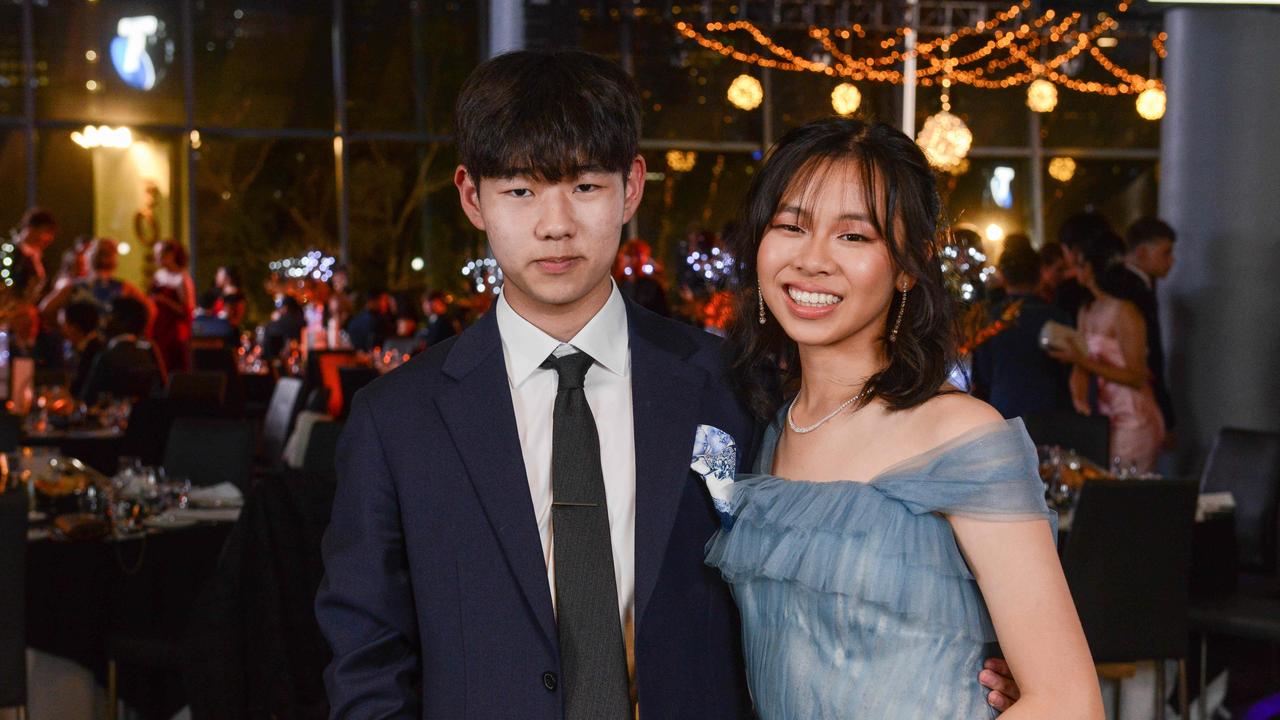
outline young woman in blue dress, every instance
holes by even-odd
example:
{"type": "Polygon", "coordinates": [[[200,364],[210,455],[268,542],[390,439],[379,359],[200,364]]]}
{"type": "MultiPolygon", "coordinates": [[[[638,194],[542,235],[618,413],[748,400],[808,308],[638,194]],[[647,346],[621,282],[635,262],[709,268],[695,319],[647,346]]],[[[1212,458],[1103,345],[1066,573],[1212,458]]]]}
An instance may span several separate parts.
{"type": "Polygon", "coordinates": [[[735,368],[745,399],[770,425],[755,475],[739,476],[731,491],[734,522],[709,542],[707,560],[731,583],[741,610],[749,684],[761,718],[990,718],[997,713],[974,678],[997,640],[1022,692],[1006,718],[1102,718],[1102,702],[1090,654],[1055,551],[1054,532],[1037,473],[1036,451],[1019,420],[1005,421],[994,409],[946,384],[954,358],[951,305],[940,274],[940,203],[933,171],[916,143],[893,127],[847,119],[830,119],[792,130],[772,151],[750,188],[737,240],[737,256],[748,261],[743,276],[757,281],[740,299],[739,319],[730,336],[735,368]]]}

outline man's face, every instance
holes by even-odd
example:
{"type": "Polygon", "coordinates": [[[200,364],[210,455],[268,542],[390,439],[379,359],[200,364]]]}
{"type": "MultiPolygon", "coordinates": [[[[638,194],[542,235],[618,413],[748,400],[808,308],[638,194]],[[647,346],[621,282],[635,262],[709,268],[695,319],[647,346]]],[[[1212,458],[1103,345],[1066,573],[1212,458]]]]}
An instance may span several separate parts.
{"type": "Polygon", "coordinates": [[[28,227],[25,232],[25,238],[27,242],[42,252],[46,249],[54,242],[56,235],[56,228],[49,226],[37,226],[35,227],[28,227]]]}
{"type": "Polygon", "coordinates": [[[510,304],[524,315],[547,316],[570,312],[608,286],[611,268],[617,252],[623,225],[634,215],[643,194],[645,161],[637,155],[627,174],[589,170],[554,183],[523,176],[483,179],[477,188],[474,178],[461,165],[454,176],[464,211],[477,228],[486,232],[493,254],[504,273],[504,294],[510,304]]]}
{"type": "Polygon", "coordinates": [[[1067,276],[1067,264],[1065,258],[1061,258],[1053,262],[1042,266],[1041,271],[1041,284],[1050,289],[1056,288],[1064,281],[1067,276]]]}
{"type": "Polygon", "coordinates": [[[1132,261],[1145,273],[1153,279],[1161,279],[1167,276],[1173,267],[1174,262],[1173,241],[1164,238],[1144,243],[1135,248],[1132,253],[1132,261]]]}

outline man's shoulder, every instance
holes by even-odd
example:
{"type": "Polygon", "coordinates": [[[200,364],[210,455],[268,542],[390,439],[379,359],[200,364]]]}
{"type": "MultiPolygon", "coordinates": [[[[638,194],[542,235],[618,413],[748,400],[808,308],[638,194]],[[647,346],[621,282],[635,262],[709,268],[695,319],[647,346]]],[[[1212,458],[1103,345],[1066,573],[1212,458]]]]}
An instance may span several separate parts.
{"type": "Polygon", "coordinates": [[[642,307],[633,305],[632,310],[636,324],[643,328],[642,332],[651,337],[662,337],[672,345],[683,345],[693,356],[711,352],[719,358],[725,342],[723,338],[692,325],[660,315],[642,307]]]}

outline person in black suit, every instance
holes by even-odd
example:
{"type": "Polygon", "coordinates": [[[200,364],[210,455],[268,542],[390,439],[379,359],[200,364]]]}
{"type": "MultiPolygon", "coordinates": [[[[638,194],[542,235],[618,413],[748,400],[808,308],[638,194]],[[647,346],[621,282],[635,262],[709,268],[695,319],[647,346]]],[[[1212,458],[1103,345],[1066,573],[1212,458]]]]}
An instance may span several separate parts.
{"type": "Polygon", "coordinates": [[[1166,277],[1173,267],[1176,233],[1166,222],[1153,217],[1143,217],[1131,224],[1126,233],[1123,262],[1112,265],[1103,282],[1104,288],[1114,296],[1135,303],[1145,322],[1147,331],[1147,361],[1151,374],[1153,390],[1168,432],[1174,429],[1174,412],[1164,373],[1164,356],[1156,286],[1158,281],[1166,277]]]}
{"type": "Polygon", "coordinates": [[[127,398],[135,402],[148,397],[165,386],[166,378],[165,368],[156,348],[143,336],[149,317],[149,310],[140,300],[124,295],[115,301],[107,327],[110,339],[94,361],[83,386],[83,400],[92,406],[106,394],[118,399],[127,398]]]}
{"type": "Polygon", "coordinates": [[[366,293],[364,308],[351,319],[345,328],[353,348],[367,352],[380,345],[388,338],[395,336],[395,324],[391,297],[385,289],[377,288],[366,293]]]}
{"type": "Polygon", "coordinates": [[[234,347],[239,339],[239,332],[237,327],[233,325],[226,319],[218,314],[217,307],[221,297],[217,290],[209,290],[199,296],[193,319],[192,336],[197,339],[208,340],[216,340],[226,347],[234,347]]]}
{"type": "Polygon", "coordinates": [[[56,236],[58,227],[53,214],[39,207],[33,207],[24,214],[19,232],[16,250],[12,255],[14,262],[12,266],[4,269],[4,279],[11,282],[6,288],[29,303],[34,303],[39,299],[47,284],[47,275],[43,260],[43,253],[53,242],[56,236]]]}
{"type": "Polygon", "coordinates": [[[74,348],[76,355],[75,369],[70,384],[70,390],[73,396],[79,398],[94,362],[105,345],[99,331],[100,317],[97,304],[86,300],[77,300],[63,307],[59,313],[59,324],[63,335],[74,348]]]}
{"type": "Polygon", "coordinates": [[[1006,418],[1024,417],[1028,415],[1073,410],[1068,384],[1071,367],[1048,356],[1039,345],[1040,330],[1049,320],[1071,326],[1072,318],[1043,300],[1036,291],[1040,276],[1040,260],[1036,251],[1027,244],[1007,246],[998,259],[998,267],[1007,291],[1006,297],[991,308],[987,322],[997,322],[1012,303],[1019,303],[1020,310],[1006,328],[974,349],[972,370],[973,394],[991,404],[1006,418]]]}
{"type": "Polygon", "coordinates": [[[625,299],[608,275],[624,226],[640,206],[647,164],[639,152],[640,99],[632,79],[618,66],[581,51],[526,51],[504,54],[481,65],[465,83],[454,115],[459,158],[455,181],[466,216],[485,233],[506,280],[493,309],[461,334],[436,345],[357,392],[337,454],[338,486],[324,547],[325,576],[316,600],[317,620],[334,654],[325,677],[332,717],[511,718],[547,719],[633,718],[637,703],[647,718],[749,718],[752,710],[744,675],[738,614],[726,584],[703,562],[705,543],[719,525],[711,500],[689,469],[698,425],[716,426],[737,439],[739,470],[752,461],[758,428],[730,388],[718,338],[648,312],[625,299]]]}

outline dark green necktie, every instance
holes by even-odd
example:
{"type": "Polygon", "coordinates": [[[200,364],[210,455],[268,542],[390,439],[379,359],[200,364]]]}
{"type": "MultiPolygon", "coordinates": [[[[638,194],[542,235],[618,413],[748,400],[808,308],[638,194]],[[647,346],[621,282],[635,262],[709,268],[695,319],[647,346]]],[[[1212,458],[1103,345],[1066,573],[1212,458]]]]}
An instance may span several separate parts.
{"type": "Polygon", "coordinates": [[[585,353],[578,352],[548,359],[541,367],[556,370],[559,380],[553,415],[552,466],[554,561],[558,631],[564,692],[564,718],[568,720],[622,720],[632,716],[624,640],[619,616],[610,531],[597,428],[584,391],[584,379],[594,360],[585,353]]]}

